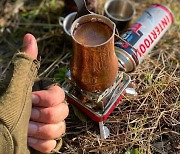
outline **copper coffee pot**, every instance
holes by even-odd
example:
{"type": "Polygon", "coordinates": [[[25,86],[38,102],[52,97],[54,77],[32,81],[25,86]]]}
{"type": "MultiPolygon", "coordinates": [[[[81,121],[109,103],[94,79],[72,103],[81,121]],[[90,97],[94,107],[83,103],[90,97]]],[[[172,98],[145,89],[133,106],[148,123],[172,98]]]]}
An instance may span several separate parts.
{"type": "Polygon", "coordinates": [[[101,15],[93,14],[89,14],[81,17],[75,20],[71,28],[71,35],[73,39],[73,54],[70,67],[71,75],[72,78],[79,87],[83,90],[90,92],[94,92],[103,91],[111,86],[115,81],[117,75],[118,69],[118,60],[115,54],[114,47],[114,46],[115,24],[109,19],[101,15]],[[79,25],[90,22],[94,22],[92,21],[98,21],[102,23],[110,28],[112,32],[111,35],[108,40],[100,44],[92,45],[85,45],[80,42],[75,38],[74,33],[79,25]]]}

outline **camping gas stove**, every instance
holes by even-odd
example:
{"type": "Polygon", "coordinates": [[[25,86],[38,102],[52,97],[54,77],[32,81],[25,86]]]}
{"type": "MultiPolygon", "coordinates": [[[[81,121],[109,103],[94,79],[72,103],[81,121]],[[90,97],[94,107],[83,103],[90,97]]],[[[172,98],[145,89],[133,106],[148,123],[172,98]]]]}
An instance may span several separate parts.
{"type": "Polygon", "coordinates": [[[128,87],[131,81],[130,76],[123,72],[119,71],[115,81],[113,85],[104,91],[102,92],[98,92],[94,93],[85,91],[78,87],[71,77],[70,70],[67,74],[66,78],[62,86],[64,88],[67,98],[68,102],[72,104],[78,108],[87,115],[94,121],[99,123],[100,133],[100,137],[105,139],[109,136],[109,132],[108,127],[104,126],[103,121],[105,121],[114,109],[120,102],[123,97],[124,94],[127,93],[135,94],[136,93],[134,89],[128,87]]]}
{"type": "MultiPolygon", "coordinates": [[[[109,20],[102,16],[95,14],[85,15],[75,20],[71,28],[71,35],[73,39],[74,45],[74,57],[71,70],[75,70],[71,72],[73,77],[73,74],[75,78],[79,83],[79,79],[87,80],[85,82],[81,81],[79,86],[73,80],[69,71],[66,78],[66,79],[62,86],[66,93],[68,101],[69,102],[77,107],[81,110],[93,120],[99,123],[100,130],[100,134],[101,138],[106,138],[109,136],[109,132],[108,128],[104,126],[103,121],[105,121],[113,110],[120,102],[124,94],[136,95],[135,89],[131,88],[127,88],[131,80],[129,75],[124,72],[130,72],[134,71],[137,66],[141,63],[144,58],[152,49],[169,28],[173,22],[173,16],[170,10],[164,6],[160,4],[154,4],[148,8],[132,26],[124,33],[120,36],[118,36],[119,40],[114,43],[113,37],[104,43],[97,46],[89,47],[79,43],[73,36],[73,32],[77,27],[79,25],[83,24],[91,19],[90,21],[96,21],[93,19],[97,19],[112,28],[113,33],[112,36],[116,35],[115,34],[115,25],[109,20]],[[92,78],[98,78],[97,82],[101,83],[104,82],[104,86],[108,85],[112,85],[105,90],[101,91],[91,92],[94,90],[92,84],[96,82],[90,82],[92,78]],[[117,77],[115,72],[117,71],[116,63],[113,57],[114,45],[115,47],[115,52],[118,59],[119,65],[119,69],[124,71],[119,71],[117,77]],[[87,91],[84,90],[79,87],[80,85],[86,89],[87,91]],[[97,71],[104,75],[98,75],[97,71]],[[111,80],[115,78],[115,82],[111,80]],[[86,72],[83,75],[82,72],[86,72]],[[103,77],[106,77],[104,81],[103,77]],[[96,76],[94,77],[94,73],[96,76]]],[[[81,9],[85,9],[84,1],[75,1],[79,7],[79,12],[81,9]]]]}

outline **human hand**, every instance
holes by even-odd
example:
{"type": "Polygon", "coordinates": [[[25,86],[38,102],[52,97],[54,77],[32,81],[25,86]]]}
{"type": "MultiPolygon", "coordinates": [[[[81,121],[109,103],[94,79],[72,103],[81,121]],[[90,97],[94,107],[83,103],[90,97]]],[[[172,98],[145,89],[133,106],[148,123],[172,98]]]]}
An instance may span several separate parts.
{"type": "MultiPolygon", "coordinates": [[[[35,58],[35,52],[29,52],[29,50],[25,50],[25,52],[19,52],[14,55],[9,66],[5,77],[0,82],[0,139],[0,154],[25,153],[30,153],[27,143],[28,126],[32,107],[32,102],[31,98],[32,92],[32,87],[37,77],[37,72],[39,68],[39,62],[35,58]]],[[[27,38],[24,42],[24,46],[33,43],[33,39],[25,37],[27,38]]],[[[33,51],[33,46],[32,49],[33,51]]],[[[23,48],[26,49],[28,48],[23,48]]]]}
{"type": "Polygon", "coordinates": [[[35,149],[42,152],[49,152],[56,147],[56,140],[54,139],[61,137],[61,135],[65,133],[65,124],[64,119],[67,117],[68,113],[68,107],[66,103],[64,101],[64,91],[58,86],[51,86],[48,90],[44,90],[33,92],[32,98],[33,106],[31,114],[31,119],[29,124],[28,135],[28,145],[35,149]]]}
{"type": "MultiPolygon", "coordinates": [[[[28,145],[33,148],[44,153],[48,153],[49,152],[55,148],[57,143],[55,139],[61,137],[64,132],[65,134],[65,128],[66,128],[64,120],[67,116],[69,111],[67,105],[64,100],[65,96],[64,92],[59,86],[55,85],[56,86],[52,86],[47,90],[36,91],[32,93],[32,101],[33,105],[31,114],[31,118],[29,123],[28,136],[28,145]]],[[[28,54],[29,55],[36,59],[37,58],[38,50],[36,41],[34,37],[30,34],[26,34],[24,38],[23,46],[22,50],[28,54]]]]}

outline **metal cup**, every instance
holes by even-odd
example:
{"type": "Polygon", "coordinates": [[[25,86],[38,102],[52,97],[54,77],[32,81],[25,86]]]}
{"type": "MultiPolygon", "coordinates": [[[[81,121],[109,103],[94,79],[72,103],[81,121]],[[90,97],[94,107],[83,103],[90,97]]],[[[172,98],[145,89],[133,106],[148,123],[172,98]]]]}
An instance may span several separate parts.
{"type": "Polygon", "coordinates": [[[103,91],[111,86],[115,81],[117,75],[118,69],[118,62],[117,58],[115,54],[114,47],[114,46],[115,24],[109,19],[106,17],[101,15],[93,14],[89,14],[81,17],[75,20],[71,28],[71,34],[73,41],[73,54],[70,67],[71,74],[72,78],[78,86],[82,89],[86,91],[91,92],[103,91]],[[112,33],[109,39],[102,43],[97,45],[83,45],[82,43],[78,42],[74,36],[74,32],[76,29],[78,25],[82,25],[82,24],[95,21],[95,20],[101,22],[109,27],[112,31],[112,33]]]}
{"type": "Polygon", "coordinates": [[[59,24],[62,28],[63,27],[64,32],[66,33],[69,38],[71,38],[71,27],[74,20],[77,14],[77,12],[73,12],[69,14],[64,18],[65,17],[59,17],[59,24]]]}
{"type": "Polygon", "coordinates": [[[135,15],[135,11],[136,12],[134,7],[130,1],[126,0],[108,0],[105,4],[104,8],[105,14],[105,15],[113,21],[116,25],[119,31],[125,30],[123,29],[126,28],[129,22],[133,17],[135,15]]]}

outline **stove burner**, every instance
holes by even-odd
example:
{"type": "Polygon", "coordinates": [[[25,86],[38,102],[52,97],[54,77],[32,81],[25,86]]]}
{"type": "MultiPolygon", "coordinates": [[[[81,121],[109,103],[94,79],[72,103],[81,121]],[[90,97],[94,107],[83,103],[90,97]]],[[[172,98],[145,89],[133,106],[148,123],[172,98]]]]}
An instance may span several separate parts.
{"type": "Polygon", "coordinates": [[[102,92],[98,92],[94,93],[85,91],[79,88],[71,78],[70,71],[65,75],[67,76],[63,84],[61,85],[65,92],[67,97],[68,102],[74,105],[84,112],[87,115],[93,120],[97,122],[99,122],[100,132],[101,138],[105,138],[108,137],[107,128],[103,125],[103,121],[107,119],[110,114],[119,103],[122,98],[126,88],[127,88],[130,82],[131,81],[130,76],[123,72],[119,71],[115,81],[113,85],[104,91],[102,92]]]}
{"type": "MultiPolygon", "coordinates": [[[[119,97],[122,97],[122,95],[125,90],[129,84],[131,79],[130,80],[130,76],[123,72],[121,72],[119,71],[115,82],[114,84],[103,92],[101,92],[93,93],[84,91],[77,86],[72,80],[70,74],[70,72],[67,73],[67,77],[62,86],[65,91],[66,95],[72,100],[73,100],[78,104],[93,114],[98,117],[102,117],[106,115],[113,106],[116,101],[117,101],[119,97]]],[[[97,121],[92,117],[90,116],[93,120],[97,121]]]]}

